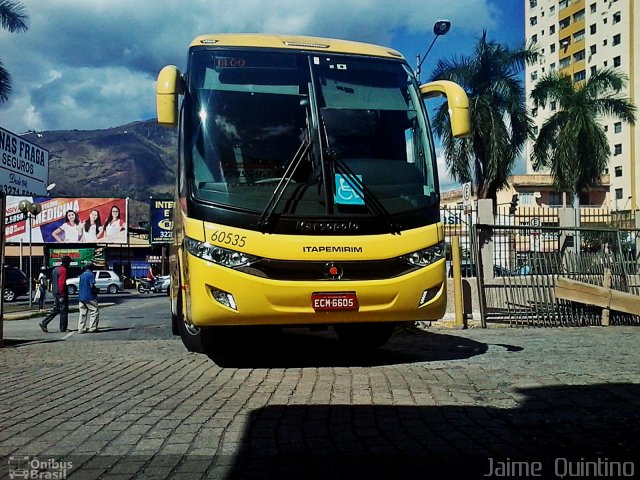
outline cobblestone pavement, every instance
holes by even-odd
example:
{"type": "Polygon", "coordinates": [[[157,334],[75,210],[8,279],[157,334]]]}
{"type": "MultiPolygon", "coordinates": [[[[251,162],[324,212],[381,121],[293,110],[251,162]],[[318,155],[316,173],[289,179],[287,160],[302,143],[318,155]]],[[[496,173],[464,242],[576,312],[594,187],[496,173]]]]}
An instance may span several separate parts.
{"type": "Polygon", "coordinates": [[[34,469],[44,478],[100,479],[299,478],[471,478],[543,475],[536,478],[577,477],[606,472],[638,475],[640,438],[640,329],[631,327],[574,329],[410,330],[396,333],[388,345],[376,353],[355,355],[344,351],[330,333],[287,332],[279,339],[264,338],[260,344],[234,348],[213,357],[186,353],[179,340],[87,341],[75,338],[12,344],[0,351],[0,479],[34,469]]]}

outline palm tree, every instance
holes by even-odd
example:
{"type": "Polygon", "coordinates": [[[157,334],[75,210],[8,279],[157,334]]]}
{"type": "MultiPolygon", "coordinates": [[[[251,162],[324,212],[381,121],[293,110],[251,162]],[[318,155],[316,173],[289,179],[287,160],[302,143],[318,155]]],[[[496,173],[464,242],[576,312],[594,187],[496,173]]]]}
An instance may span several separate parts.
{"type": "MultiPolygon", "coordinates": [[[[0,0],[0,25],[9,32],[24,31],[28,29],[27,21],[28,17],[25,12],[24,7],[20,2],[12,0],[0,0]]],[[[11,91],[11,77],[7,70],[3,66],[0,60],[0,103],[6,102],[11,91]]]]}
{"type": "Polygon", "coordinates": [[[570,76],[552,72],[545,75],[538,81],[531,94],[535,107],[544,107],[553,101],[558,109],[543,123],[533,148],[532,163],[535,170],[549,169],[558,190],[572,192],[575,206],[579,206],[578,199],[579,192],[587,188],[600,184],[602,175],[608,165],[610,150],[606,134],[601,121],[601,117],[612,117],[634,125],[636,107],[620,93],[627,83],[625,75],[611,68],[595,71],[586,81],[574,83],[570,76]]]}
{"type": "Polygon", "coordinates": [[[470,135],[462,140],[451,137],[446,103],[442,105],[436,112],[432,121],[432,129],[441,140],[446,163],[452,177],[460,183],[471,182],[475,184],[478,198],[489,198],[495,201],[497,191],[507,185],[507,179],[528,138],[532,135],[533,125],[526,108],[525,89],[519,74],[524,68],[526,63],[536,59],[537,53],[532,47],[514,50],[486,39],[488,32],[484,31],[471,56],[438,61],[430,80],[446,79],[458,83],[466,92],[469,98],[471,129],[470,135]]]}

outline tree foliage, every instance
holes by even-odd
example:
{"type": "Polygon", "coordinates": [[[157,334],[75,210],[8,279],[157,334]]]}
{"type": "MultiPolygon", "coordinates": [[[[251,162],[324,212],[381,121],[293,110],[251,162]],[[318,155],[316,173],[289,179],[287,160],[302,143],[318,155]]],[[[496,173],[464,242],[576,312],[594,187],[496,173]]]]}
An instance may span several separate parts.
{"type": "MultiPolygon", "coordinates": [[[[0,24],[2,28],[11,32],[22,32],[28,29],[27,20],[28,22],[28,16],[22,3],[14,0],[0,0],[0,24]]],[[[11,90],[11,78],[9,72],[5,69],[0,60],[0,103],[7,102],[11,90]]]]}
{"type": "Polygon", "coordinates": [[[491,198],[495,200],[497,191],[507,185],[507,179],[527,140],[532,135],[533,125],[527,112],[524,85],[519,75],[527,63],[537,58],[537,52],[531,48],[514,50],[487,39],[488,32],[484,31],[475,48],[473,55],[438,61],[430,80],[446,79],[458,83],[466,92],[469,98],[470,108],[471,131],[469,137],[462,139],[452,138],[446,103],[442,105],[436,112],[432,121],[432,129],[441,140],[447,167],[452,177],[459,182],[474,182],[478,198],[491,198]]]}
{"type": "Polygon", "coordinates": [[[601,176],[609,164],[610,150],[602,119],[606,117],[612,117],[629,124],[634,124],[636,107],[621,93],[627,82],[625,75],[613,69],[597,70],[583,82],[573,82],[571,77],[555,72],[548,73],[539,80],[531,94],[535,107],[545,107],[553,102],[555,111],[543,124],[533,147],[532,162],[535,170],[549,169],[557,189],[576,193],[601,183],[601,176]]]}

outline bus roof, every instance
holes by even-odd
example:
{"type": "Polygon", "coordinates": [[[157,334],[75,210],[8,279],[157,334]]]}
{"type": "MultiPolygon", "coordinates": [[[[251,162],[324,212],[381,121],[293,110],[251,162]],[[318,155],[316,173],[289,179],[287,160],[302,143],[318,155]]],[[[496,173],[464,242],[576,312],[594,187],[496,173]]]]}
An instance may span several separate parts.
{"type": "Polygon", "coordinates": [[[196,37],[191,43],[190,47],[212,45],[221,46],[244,47],[271,48],[316,51],[385,57],[390,58],[403,59],[402,54],[392,49],[377,45],[351,41],[316,37],[269,34],[209,34],[196,37]]]}

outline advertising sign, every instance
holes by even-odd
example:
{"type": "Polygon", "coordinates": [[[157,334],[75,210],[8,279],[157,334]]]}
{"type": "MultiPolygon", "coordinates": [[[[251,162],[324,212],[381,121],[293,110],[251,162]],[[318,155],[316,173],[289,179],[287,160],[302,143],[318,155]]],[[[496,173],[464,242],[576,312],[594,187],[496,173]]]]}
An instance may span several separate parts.
{"type": "Polygon", "coordinates": [[[6,195],[46,195],[49,175],[49,152],[42,148],[0,127],[0,187],[6,195]]]}
{"type": "Polygon", "coordinates": [[[126,244],[128,239],[127,214],[127,199],[117,198],[78,198],[20,197],[8,196],[5,213],[5,238],[7,243],[29,242],[30,238],[34,244],[78,243],[97,244],[126,244]],[[28,200],[41,206],[41,213],[27,219],[18,207],[20,200],[28,200]]]}
{"type": "Polygon", "coordinates": [[[152,198],[150,204],[150,240],[152,244],[157,243],[171,243],[173,239],[172,219],[174,204],[173,199],[158,199],[152,198]]]}
{"type": "Polygon", "coordinates": [[[71,258],[71,262],[70,266],[83,267],[90,262],[97,266],[102,267],[105,265],[104,248],[81,248],[57,249],[51,249],[49,253],[49,267],[53,267],[61,265],[63,256],[68,256],[71,258]]]}

